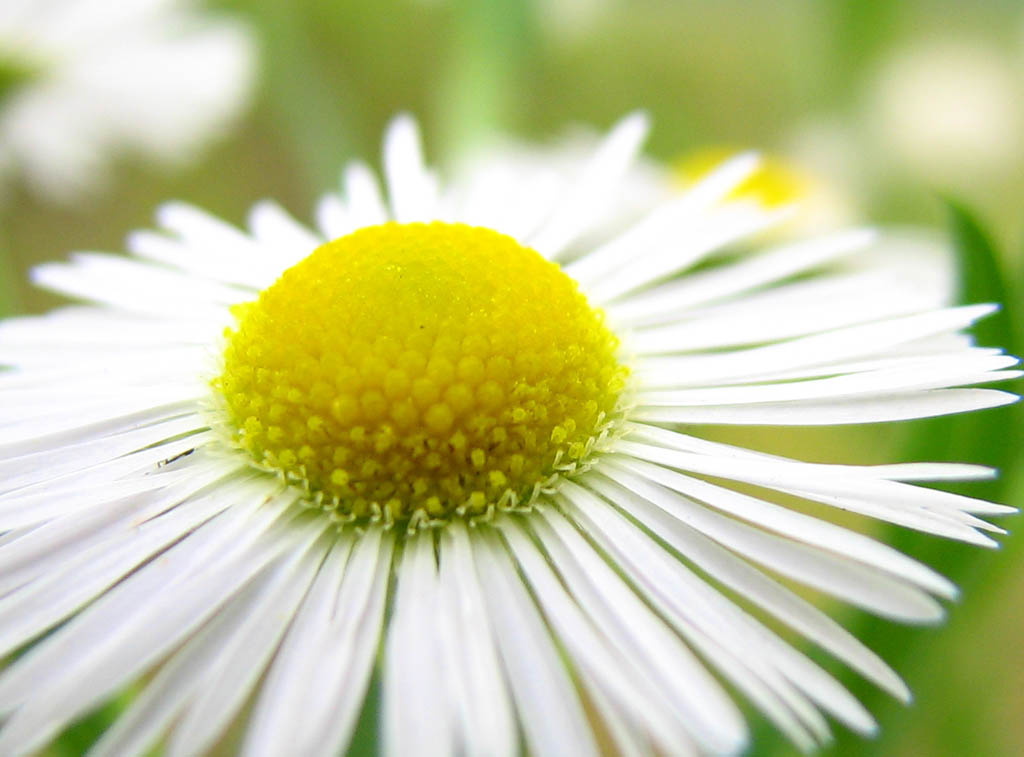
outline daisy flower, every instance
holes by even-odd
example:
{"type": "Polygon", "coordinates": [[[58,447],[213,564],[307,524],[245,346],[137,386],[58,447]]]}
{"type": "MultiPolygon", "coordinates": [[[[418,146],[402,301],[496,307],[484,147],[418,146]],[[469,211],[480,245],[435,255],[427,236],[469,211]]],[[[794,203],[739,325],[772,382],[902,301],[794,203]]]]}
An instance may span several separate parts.
{"type": "MultiPolygon", "coordinates": [[[[773,156],[762,159],[759,169],[733,190],[733,197],[745,197],[767,208],[791,206],[798,212],[792,214],[788,222],[772,230],[772,237],[780,239],[798,234],[802,235],[830,230],[848,223],[853,216],[851,200],[843,196],[834,185],[803,164],[803,161],[773,156]]],[[[683,155],[673,163],[674,173],[685,188],[691,186],[705,176],[714,168],[743,151],[726,146],[700,148],[683,155]]]]}
{"type": "Polygon", "coordinates": [[[986,41],[971,40],[959,37],[951,39],[922,39],[901,48],[883,59],[865,95],[869,117],[864,125],[867,135],[886,158],[883,176],[899,167],[929,182],[947,186],[975,185],[1017,175],[1015,168],[1024,157],[1024,109],[1021,105],[1023,92],[1019,65],[986,41]]]}
{"type": "Polygon", "coordinates": [[[104,166],[115,152],[125,149],[169,164],[191,157],[210,136],[221,129],[243,107],[252,84],[253,50],[248,34],[236,24],[206,19],[179,0],[54,0],[6,0],[0,4],[0,175],[20,172],[34,189],[49,197],[65,200],[102,181],[104,166]]]}
{"type": "Polygon", "coordinates": [[[180,203],[159,211],[160,230],[131,236],[132,258],[91,252],[35,269],[35,282],[89,303],[0,325],[3,403],[0,433],[0,650],[18,654],[0,676],[0,754],[28,754],[133,681],[142,689],[89,754],[136,754],[163,742],[169,755],[202,754],[238,722],[242,755],[339,755],[350,740],[375,670],[379,671],[381,744],[387,754],[588,755],[611,743],[624,754],[737,753],[749,742],[745,721],[725,686],[744,696],[802,750],[829,741],[830,717],[861,733],[874,732],[872,716],[838,682],[774,631],[786,626],[903,701],[910,693],[895,672],[791,586],[810,587],[897,622],[935,623],[957,589],[934,570],[871,538],[775,501],[807,501],[973,544],[992,545],[987,517],[1011,508],[916,485],[920,482],[985,478],[992,470],[968,464],[842,465],[802,462],[701,438],[705,425],[784,426],[883,422],[969,411],[1013,402],[1007,392],[968,386],[1017,377],[1014,358],[973,345],[963,330],[993,306],[941,307],[944,294],[905,276],[902,242],[859,229],[756,249],[744,241],[784,219],[785,212],[733,193],[757,168],[757,157],[741,154],[600,241],[592,230],[609,226],[647,127],[643,115],[622,120],[588,157],[560,172],[526,176],[500,161],[445,189],[424,163],[415,124],[402,116],[390,126],[384,145],[385,194],[365,165],[347,167],[341,194],[324,197],[314,232],[268,201],[255,207],[245,232],[180,203]]]}

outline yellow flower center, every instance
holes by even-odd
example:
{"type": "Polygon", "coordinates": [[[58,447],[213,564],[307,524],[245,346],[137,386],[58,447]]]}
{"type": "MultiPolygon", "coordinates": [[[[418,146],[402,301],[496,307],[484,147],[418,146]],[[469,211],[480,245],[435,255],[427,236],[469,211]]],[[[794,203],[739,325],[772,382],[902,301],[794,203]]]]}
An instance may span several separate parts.
{"type": "Polygon", "coordinates": [[[481,517],[500,509],[527,508],[539,492],[586,463],[615,418],[628,371],[617,359],[618,341],[568,276],[534,251],[495,231],[458,224],[387,224],[366,228],[321,246],[251,302],[237,307],[237,327],[227,330],[222,373],[213,383],[223,401],[231,443],[246,451],[256,464],[305,489],[309,500],[344,520],[363,519],[442,521],[455,516],[481,517]]]}
{"type": "MultiPolygon", "coordinates": [[[[729,199],[754,201],[769,210],[804,200],[813,193],[813,179],[794,165],[774,157],[763,158],[757,170],[731,192],[729,199]]],[[[723,147],[712,147],[695,151],[684,156],[675,162],[675,168],[684,185],[690,185],[703,178],[728,159],[737,155],[741,151],[723,147]]]]}

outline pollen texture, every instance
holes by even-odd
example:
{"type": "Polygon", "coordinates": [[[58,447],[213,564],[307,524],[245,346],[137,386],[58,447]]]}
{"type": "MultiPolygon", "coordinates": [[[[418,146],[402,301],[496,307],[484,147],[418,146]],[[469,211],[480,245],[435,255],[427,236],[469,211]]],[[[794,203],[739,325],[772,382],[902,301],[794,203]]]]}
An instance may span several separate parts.
{"type": "Polygon", "coordinates": [[[529,505],[537,493],[565,473],[584,465],[616,416],[628,371],[617,359],[618,341],[570,278],[536,252],[495,231],[458,224],[387,224],[363,229],[326,244],[286,272],[255,301],[236,308],[237,325],[227,330],[222,373],[213,383],[224,404],[232,444],[246,451],[256,464],[305,489],[309,500],[342,519],[443,520],[456,516],[476,517],[529,505]]]}

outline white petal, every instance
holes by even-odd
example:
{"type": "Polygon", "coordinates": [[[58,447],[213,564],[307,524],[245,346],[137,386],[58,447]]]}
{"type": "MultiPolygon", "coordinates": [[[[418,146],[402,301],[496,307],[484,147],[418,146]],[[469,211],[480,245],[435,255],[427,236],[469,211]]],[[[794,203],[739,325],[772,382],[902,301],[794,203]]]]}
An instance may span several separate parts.
{"type": "Polygon", "coordinates": [[[445,661],[443,668],[449,676],[452,700],[450,708],[457,716],[457,727],[462,747],[467,754],[508,755],[518,754],[518,734],[510,697],[498,657],[483,598],[483,590],[476,577],[476,570],[465,524],[456,520],[442,532],[440,542],[440,565],[438,619],[441,626],[440,638],[445,661]]]}
{"type": "Polygon", "coordinates": [[[689,732],[697,743],[710,752],[731,754],[738,753],[746,746],[747,732],[742,716],[720,686],[693,654],[660,618],[651,612],[567,521],[552,509],[546,508],[541,511],[543,521],[536,519],[533,525],[535,532],[574,595],[597,625],[616,635],[621,649],[628,651],[636,666],[641,666],[673,708],[686,714],[689,732]]]}
{"type": "MultiPolygon", "coordinates": [[[[609,704],[625,719],[643,727],[665,751],[691,743],[686,712],[673,708],[659,693],[659,684],[646,676],[629,655],[619,653],[600,625],[589,620],[560,582],[527,534],[509,518],[498,522],[514,557],[521,567],[552,627],[582,676],[591,678],[607,693],[609,704]]],[[[503,559],[502,550],[495,550],[496,557],[503,559]]]]}
{"type": "MultiPolygon", "coordinates": [[[[151,447],[161,446],[180,436],[191,435],[203,430],[202,422],[194,416],[185,416],[160,421],[140,428],[129,430],[103,438],[94,438],[87,441],[64,446],[55,444],[45,451],[7,457],[3,456],[0,447],[0,476],[4,482],[0,486],[0,491],[11,491],[41,481],[51,481],[65,475],[151,447]]],[[[7,502],[25,497],[28,492],[23,491],[0,497],[0,512],[4,509],[7,502]]]]}
{"type": "Polygon", "coordinates": [[[651,358],[644,360],[638,371],[645,386],[671,386],[674,375],[685,376],[687,381],[699,380],[708,384],[723,379],[817,365],[877,354],[898,345],[963,328],[993,312],[993,305],[979,305],[935,311],[854,326],[757,348],[729,351],[719,354],[684,357],[651,358]]]}
{"type": "Polygon", "coordinates": [[[637,404],[648,406],[713,406],[757,404],[837,398],[841,399],[876,394],[888,394],[963,386],[995,381],[1008,380],[1019,377],[1022,372],[1000,370],[1019,363],[1016,357],[997,355],[983,355],[972,357],[962,355],[949,360],[932,361],[925,371],[921,368],[894,369],[810,379],[800,381],[727,387],[710,386],[701,388],[638,392],[637,404]]]}
{"type": "Polygon", "coordinates": [[[871,398],[809,402],[769,403],[747,406],[695,407],[667,407],[637,408],[631,411],[631,418],[654,423],[733,425],[812,426],[879,423],[941,416],[997,407],[1018,402],[1020,397],[1004,391],[981,389],[940,389],[921,392],[875,396],[871,398]]]}
{"type": "MultiPolygon", "coordinates": [[[[317,665],[308,683],[307,695],[302,702],[302,717],[296,725],[294,748],[298,754],[327,757],[342,753],[350,738],[363,703],[378,648],[384,616],[392,558],[393,538],[379,528],[372,528],[359,538],[345,571],[345,578],[335,606],[332,626],[321,647],[317,665]]],[[[255,748],[253,741],[247,741],[246,753],[255,748]]]]}
{"type": "Polygon", "coordinates": [[[723,299],[821,265],[861,249],[876,237],[873,230],[852,230],[806,241],[791,243],[740,262],[693,274],[609,307],[609,314],[616,323],[637,324],[658,321],[697,306],[723,299]]]}
{"type": "Polygon", "coordinates": [[[346,198],[354,227],[370,226],[384,223],[389,218],[378,182],[372,171],[364,163],[354,162],[346,167],[344,178],[346,198]]]}
{"type": "Polygon", "coordinates": [[[713,578],[732,589],[822,647],[904,702],[910,701],[910,691],[900,678],[876,655],[852,635],[815,607],[740,558],[702,534],[657,508],[649,508],[640,520],[651,531],[713,578]]]}
{"type": "Polygon", "coordinates": [[[346,566],[354,542],[350,531],[339,534],[293,622],[272,663],[250,718],[246,736],[248,754],[274,755],[283,753],[297,738],[295,731],[302,727],[302,712],[308,694],[305,690],[315,668],[320,662],[320,654],[330,627],[332,613],[345,573],[346,566]]]}
{"type": "Polygon", "coordinates": [[[546,223],[526,241],[531,247],[550,259],[556,258],[603,214],[622,178],[635,158],[649,129],[648,119],[643,113],[633,113],[616,124],[580,172],[579,176],[554,209],[546,223]]]}
{"type": "MultiPolygon", "coordinates": [[[[834,476],[858,476],[874,479],[905,481],[985,480],[993,477],[997,471],[985,466],[957,463],[918,463],[867,465],[829,464],[810,463],[698,438],[667,429],[641,424],[629,423],[626,438],[682,451],[737,459],[763,462],[774,461],[809,466],[805,470],[815,475],[834,476]]],[[[932,490],[934,499],[929,499],[929,505],[938,505],[938,500],[945,500],[948,505],[967,512],[1010,513],[1015,509],[960,495],[932,490]]]]}
{"type": "MultiPolygon", "coordinates": [[[[138,582],[154,581],[157,587],[164,588],[170,580],[162,571],[173,571],[174,580],[182,580],[187,574],[184,567],[195,564],[215,546],[223,545],[223,539],[234,538],[233,546],[239,548],[260,534],[261,526],[280,513],[275,506],[266,506],[254,516],[250,511],[259,501],[245,500],[266,488],[246,487],[233,480],[232,485],[241,501],[231,501],[217,487],[183,502],[166,515],[140,524],[127,520],[103,539],[88,543],[57,570],[0,600],[0,649],[11,651],[53,625],[102,593],[102,599],[74,622],[85,629],[75,633],[92,634],[96,608],[111,605],[124,612],[139,601],[132,588],[138,582]],[[132,573],[132,581],[121,583],[114,592],[109,589],[136,568],[200,525],[200,529],[170,551],[174,558],[151,563],[147,573],[132,573]],[[228,509],[222,518],[212,517],[228,509]]],[[[42,665],[33,675],[34,686],[42,686],[42,665]]],[[[10,671],[5,679],[10,692],[21,691],[16,683],[10,683],[10,671]]],[[[65,628],[60,638],[76,639],[65,628]]],[[[154,507],[163,507],[166,502],[158,501],[154,507]]],[[[0,695],[0,710],[6,705],[0,695]]]]}
{"type": "MultiPolygon", "coordinates": [[[[60,568],[63,562],[86,548],[93,542],[105,540],[124,523],[136,525],[169,509],[205,486],[224,477],[224,470],[219,469],[194,470],[184,469],[157,476],[141,477],[124,482],[134,485],[118,495],[105,495],[100,491],[87,498],[85,504],[75,503],[87,510],[83,513],[72,510],[48,521],[0,550],[0,595],[34,577],[60,568]]],[[[61,498],[60,491],[53,495],[61,498]]],[[[108,488],[118,489],[108,484],[108,488]]]]}
{"type": "MultiPolygon", "coordinates": [[[[988,540],[977,534],[948,508],[930,506],[950,499],[942,492],[886,480],[836,476],[827,466],[818,467],[794,462],[747,460],[742,467],[727,459],[716,458],[623,441],[620,446],[624,453],[691,472],[743,481],[784,491],[916,529],[983,544],[988,540]]],[[[644,475],[659,475],[657,468],[626,459],[621,462],[632,469],[643,468],[644,475]]]]}
{"type": "Polygon", "coordinates": [[[258,249],[251,238],[238,229],[217,217],[197,207],[181,202],[170,202],[161,206],[157,213],[157,219],[160,226],[178,237],[191,248],[212,256],[225,255],[235,261],[256,255],[258,249]]]}
{"type": "Polygon", "coordinates": [[[652,465],[637,462],[634,468],[661,484],[687,496],[784,536],[854,559],[916,584],[929,591],[951,599],[957,596],[956,588],[952,583],[931,569],[894,549],[863,535],[790,509],[738,492],[652,465]]]}
{"type": "Polygon", "coordinates": [[[562,488],[572,515],[587,526],[591,534],[641,590],[651,603],[713,663],[739,687],[801,748],[813,747],[813,740],[824,741],[830,737],[827,726],[810,704],[787,683],[787,679],[821,705],[832,710],[853,727],[864,732],[873,732],[876,724],[861,704],[826,673],[715,591],[625,520],[584,490],[574,485],[562,488]],[[812,737],[788,709],[814,731],[812,737]]]}
{"type": "Polygon", "coordinates": [[[654,505],[723,545],[789,578],[832,594],[876,614],[905,622],[936,622],[944,615],[941,606],[926,593],[864,566],[764,532],[707,510],[686,499],[616,465],[608,465],[603,470],[611,479],[595,476],[587,483],[644,523],[654,505]]]}
{"type": "Polygon", "coordinates": [[[252,290],[199,279],[161,267],[101,253],[75,253],[69,263],[46,263],[32,270],[33,283],[66,295],[116,307],[139,313],[170,316],[185,310],[193,310],[214,315],[220,308],[252,299],[252,290]]]}
{"type": "MultiPolygon", "coordinates": [[[[48,686],[38,688],[30,699],[12,714],[0,732],[0,751],[29,750],[45,743],[57,729],[101,701],[118,687],[150,666],[203,622],[239,589],[284,551],[301,548],[302,539],[309,539],[302,531],[285,529],[285,533],[218,570],[208,570],[182,583],[177,591],[167,591],[130,619],[123,618],[106,626],[103,635],[80,648],[76,656],[61,665],[60,676],[48,686]]],[[[66,633],[61,633],[41,644],[9,670],[0,681],[1,700],[21,686],[16,682],[29,669],[39,666],[51,650],[61,643],[66,633]]]]}
{"type": "MultiPolygon", "coordinates": [[[[323,244],[325,240],[297,221],[280,206],[276,202],[265,200],[253,206],[249,214],[249,224],[255,238],[268,253],[264,256],[273,268],[277,268],[277,275],[302,260],[323,244]]],[[[268,286],[276,280],[276,276],[265,283],[262,288],[268,286]]]]}
{"type": "Polygon", "coordinates": [[[572,682],[537,610],[510,564],[500,557],[500,546],[480,532],[471,541],[481,584],[488,588],[485,597],[495,633],[499,653],[503,662],[526,741],[534,754],[597,756],[598,749],[572,682]]]}
{"type": "Polygon", "coordinates": [[[214,663],[211,680],[190,704],[175,727],[167,748],[168,756],[201,754],[208,751],[242,706],[259,679],[313,580],[326,552],[326,544],[322,541],[315,546],[304,545],[274,567],[270,581],[252,600],[248,613],[235,635],[224,643],[214,663]]]}
{"type": "MultiPolygon", "coordinates": [[[[142,402],[124,403],[111,402],[118,410],[105,415],[94,408],[87,414],[75,414],[57,413],[36,424],[16,423],[0,430],[0,450],[11,455],[28,453],[45,449],[52,445],[75,442],[87,438],[93,438],[195,412],[196,402],[193,396],[189,399],[169,398],[156,404],[142,402]]],[[[180,394],[195,394],[186,388],[180,394]]]]}
{"type": "Polygon", "coordinates": [[[438,584],[432,531],[428,529],[407,538],[397,577],[398,585],[387,639],[382,684],[383,713],[382,720],[383,752],[390,755],[418,755],[442,757],[453,752],[452,714],[444,690],[443,676],[440,664],[442,654],[438,616],[438,584]]]}
{"type": "Polygon", "coordinates": [[[273,282],[278,272],[275,261],[260,253],[256,247],[238,249],[233,246],[210,248],[199,246],[152,231],[143,230],[131,233],[127,239],[127,248],[137,256],[146,260],[172,267],[198,277],[236,286],[250,292],[250,298],[259,290],[273,282]]]}
{"type": "Polygon", "coordinates": [[[223,647],[249,615],[251,599],[262,587],[263,582],[258,580],[245,587],[215,615],[213,619],[199,630],[179,652],[174,653],[153,678],[90,749],[87,757],[114,757],[131,754],[143,754],[166,730],[200,688],[210,681],[215,670],[214,665],[223,647]]]}
{"type": "MultiPolygon", "coordinates": [[[[219,333],[220,322],[210,323],[188,317],[169,319],[132,316],[90,306],[73,306],[56,309],[40,316],[10,318],[0,322],[0,344],[4,347],[63,347],[87,344],[94,346],[122,347],[126,345],[151,346],[155,343],[172,347],[182,345],[205,346],[210,344],[219,333]]],[[[73,375],[81,369],[76,365],[64,365],[62,374],[73,375]]],[[[9,379],[10,374],[2,374],[2,379],[9,379]]]]}
{"type": "Polygon", "coordinates": [[[634,260],[640,251],[647,251],[659,245],[664,247],[668,241],[674,246],[679,238],[693,232],[690,226],[699,224],[700,215],[723,199],[757,169],[760,161],[755,154],[746,153],[729,160],[680,196],[665,202],[624,232],[565,266],[566,274],[585,285],[589,285],[634,260]]]}
{"type": "MultiPolygon", "coordinates": [[[[625,757],[656,757],[656,753],[648,738],[631,723],[627,721],[606,696],[601,687],[593,678],[584,672],[580,672],[590,700],[597,713],[600,723],[604,726],[615,749],[615,754],[625,757]]],[[[680,738],[672,744],[673,754],[679,757],[699,757],[696,748],[688,739],[680,738]]]]}
{"type": "Polygon", "coordinates": [[[659,324],[639,327],[629,337],[629,348],[637,354],[681,353],[710,348],[760,344],[932,309],[943,304],[930,297],[914,296],[906,291],[905,283],[883,272],[866,272],[823,275],[746,294],[740,298],[682,313],[659,324]],[[873,294],[870,298],[863,297],[866,290],[873,294]]]}
{"type": "MultiPolygon", "coordinates": [[[[19,487],[6,493],[16,502],[38,495],[44,495],[51,487],[59,491],[62,486],[79,487],[84,491],[94,484],[98,485],[106,481],[114,481],[134,475],[144,476],[154,474],[166,466],[178,468],[201,459],[205,462],[206,458],[200,452],[197,458],[179,465],[175,464],[205,447],[213,437],[207,432],[189,434],[169,441],[164,440],[118,457],[96,455],[107,458],[89,462],[82,469],[74,468],[70,463],[54,477],[47,479],[45,470],[38,472],[16,466],[20,459],[10,461],[16,471],[10,478],[17,481],[19,487]]],[[[237,469],[238,465],[222,463],[221,469],[225,475],[237,469]]],[[[95,445],[102,446],[102,440],[96,440],[95,445]]]]}
{"type": "MultiPolygon", "coordinates": [[[[690,267],[716,251],[775,225],[784,217],[784,211],[766,211],[756,206],[735,205],[723,207],[710,214],[686,236],[674,238],[672,247],[654,249],[653,253],[638,252],[631,264],[588,287],[587,298],[596,304],[604,306],[613,301],[622,299],[636,290],[647,287],[690,267]]],[[[614,309],[610,308],[613,320],[617,317],[614,309]]],[[[641,293],[633,298],[644,297],[641,293]]]]}
{"type": "Polygon", "coordinates": [[[419,130],[415,121],[408,115],[401,115],[392,120],[385,135],[383,162],[387,181],[392,215],[398,223],[428,222],[437,218],[437,179],[426,168],[423,157],[419,130]]]}

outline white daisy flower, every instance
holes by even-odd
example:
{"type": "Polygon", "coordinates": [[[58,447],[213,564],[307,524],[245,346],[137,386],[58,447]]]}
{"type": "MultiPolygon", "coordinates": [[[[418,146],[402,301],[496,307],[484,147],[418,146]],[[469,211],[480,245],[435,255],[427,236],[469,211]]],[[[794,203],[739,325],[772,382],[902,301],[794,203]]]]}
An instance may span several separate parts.
{"type": "Polygon", "coordinates": [[[892,421],[995,407],[1016,398],[997,389],[964,387],[1016,377],[1015,358],[974,346],[962,331],[993,306],[940,307],[941,293],[904,282],[900,266],[841,264],[879,246],[898,259],[901,246],[864,229],[743,252],[743,239],[783,219],[781,210],[728,197],[758,166],[754,156],[732,158],[683,195],[667,198],[625,231],[582,249],[578,242],[606,218],[647,130],[644,117],[628,116],[548,194],[496,174],[447,191],[424,165],[414,122],[397,118],[384,143],[385,198],[369,169],[356,163],[345,171],[343,193],[323,199],[315,232],[267,202],[254,208],[247,233],[182,204],[162,208],[161,230],[131,237],[133,259],[93,252],[35,269],[36,283],[91,303],[0,325],[3,403],[0,433],[0,651],[23,651],[0,676],[0,754],[27,754],[134,680],[143,689],[89,754],[137,754],[164,738],[169,755],[201,754],[244,716],[243,755],[339,755],[350,739],[379,657],[382,745],[388,754],[596,754],[604,737],[624,754],[737,753],[749,741],[745,722],[725,685],[743,694],[801,749],[829,741],[830,717],[863,734],[876,729],[871,716],[839,683],[765,624],[786,626],[904,701],[908,688],[882,660],[787,585],[806,585],[898,622],[933,623],[957,590],[945,577],[876,540],[772,501],[781,494],[974,544],[993,545],[986,517],[1011,508],[915,484],[990,477],[991,469],[965,464],[838,465],[802,462],[702,439],[703,425],[824,425],[892,421]]]}
{"type": "Polygon", "coordinates": [[[972,41],[959,36],[953,40],[922,40],[903,46],[883,60],[866,94],[867,131],[879,147],[875,149],[888,156],[884,170],[889,173],[895,164],[929,181],[952,186],[969,186],[1018,175],[1020,162],[1024,157],[1024,81],[1011,60],[988,41],[972,41]]]}
{"type": "Polygon", "coordinates": [[[66,199],[102,181],[105,164],[117,150],[133,151],[168,164],[191,158],[200,146],[241,110],[253,85],[253,44],[247,32],[235,23],[204,18],[182,0],[54,0],[6,0],[0,4],[0,174],[20,172],[34,189],[57,200],[66,199]]]}

